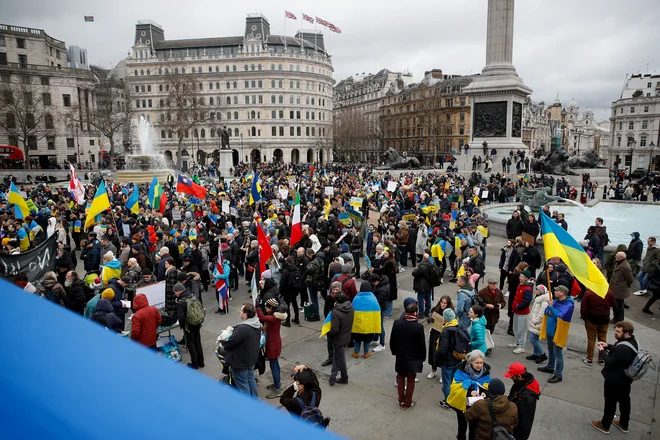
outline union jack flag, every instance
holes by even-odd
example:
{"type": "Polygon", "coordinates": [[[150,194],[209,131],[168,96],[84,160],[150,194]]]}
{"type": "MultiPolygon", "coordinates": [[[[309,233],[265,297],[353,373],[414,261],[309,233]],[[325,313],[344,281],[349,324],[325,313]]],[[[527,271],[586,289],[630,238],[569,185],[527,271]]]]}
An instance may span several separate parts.
{"type": "Polygon", "coordinates": [[[291,12],[285,11],[285,17],[290,19],[297,20],[297,17],[293,14],[291,12]]]}
{"type": "Polygon", "coordinates": [[[303,19],[304,20],[308,22],[313,24],[314,23],[314,19],[310,16],[307,15],[303,13],[302,15],[303,19]]]}
{"type": "Polygon", "coordinates": [[[215,287],[218,293],[218,307],[222,310],[227,311],[229,303],[229,293],[227,281],[228,273],[226,277],[224,273],[222,252],[218,248],[218,258],[216,262],[216,266],[213,272],[214,277],[216,278],[215,287]]]}
{"type": "Polygon", "coordinates": [[[329,29],[330,27],[330,30],[336,33],[341,33],[341,30],[337,27],[331,24],[330,23],[329,29]]]}
{"type": "Polygon", "coordinates": [[[329,24],[330,23],[318,17],[316,17],[316,22],[324,26],[328,26],[329,24]]]}

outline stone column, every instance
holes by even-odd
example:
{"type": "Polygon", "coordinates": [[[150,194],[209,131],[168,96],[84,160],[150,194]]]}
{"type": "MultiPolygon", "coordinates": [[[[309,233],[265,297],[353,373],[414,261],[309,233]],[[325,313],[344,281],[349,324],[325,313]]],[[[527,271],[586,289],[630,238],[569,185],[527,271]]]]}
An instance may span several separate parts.
{"type": "Polygon", "coordinates": [[[487,35],[486,65],[482,73],[485,75],[515,73],[515,69],[512,62],[513,48],[514,8],[515,0],[488,0],[487,35]]]}

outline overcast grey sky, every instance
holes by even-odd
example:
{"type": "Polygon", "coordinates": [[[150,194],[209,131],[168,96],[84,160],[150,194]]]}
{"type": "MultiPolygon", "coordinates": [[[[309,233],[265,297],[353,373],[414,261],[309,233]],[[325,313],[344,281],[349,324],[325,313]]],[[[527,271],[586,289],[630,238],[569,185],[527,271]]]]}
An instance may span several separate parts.
{"type": "MultiPolygon", "coordinates": [[[[301,22],[301,12],[327,20],[342,29],[342,34],[331,33],[328,46],[333,59],[336,81],[359,72],[374,73],[385,67],[393,71],[409,70],[417,81],[427,69],[438,68],[449,74],[478,73],[484,66],[487,0],[437,0],[377,1],[373,0],[313,2],[298,0],[266,0],[236,2],[201,0],[110,0],[22,0],[2,2],[0,14],[3,23],[44,29],[50,35],[67,43],[87,48],[90,62],[110,67],[122,59],[131,48],[136,20],[149,19],[163,25],[167,39],[243,35],[246,13],[260,12],[269,19],[272,34],[284,33],[284,9],[296,14],[298,21],[287,20],[287,34],[294,35],[301,22]],[[95,15],[95,23],[84,24],[83,15],[95,15]]],[[[516,5],[514,49],[514,60],[518,73],[533,90],[533,100],[553,102],[558,90],[564,107],[574,97],[582,110],[591,106],[598,119],[609,117],[610,102],[619,97],[627,73],[647,73],[660,73],[660,10],[657,0],[517,0],[516,5]]]]}

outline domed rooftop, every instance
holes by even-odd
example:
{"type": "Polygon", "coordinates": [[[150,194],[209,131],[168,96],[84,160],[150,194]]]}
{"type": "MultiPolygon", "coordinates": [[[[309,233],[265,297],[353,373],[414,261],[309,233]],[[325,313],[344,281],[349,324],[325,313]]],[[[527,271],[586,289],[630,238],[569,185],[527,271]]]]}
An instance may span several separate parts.
{"type": "Polygon", "coordinates": [[[577,102],[573,99],[569,102],[568,107],[569,108],[579,108],[579,106],[577,102]]]}

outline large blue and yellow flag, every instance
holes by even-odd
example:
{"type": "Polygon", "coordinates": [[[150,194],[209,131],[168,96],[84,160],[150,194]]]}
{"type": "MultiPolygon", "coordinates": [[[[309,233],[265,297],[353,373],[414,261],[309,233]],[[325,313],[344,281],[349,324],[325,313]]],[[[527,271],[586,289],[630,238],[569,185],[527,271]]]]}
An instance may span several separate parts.
{"type": "Polygon", "coordinates": [[[381,327],[380,316],[381,310],[377,300],[373,293],[369,292],[360,292],[353,300],[352,304],[354,309],[354,319],[352,329],[352,333],[365,334],[381,334],[381,327]]]}
{"type": "Polygon", "coordinates": [[[11,181],[8,196],[8,202],[15,205],[15,218],[25,218],[30,214],[30,210],[25,200],[20,193],[16,187],[11,181]]]}
{"type": "Polygon", "coordinates": [[[86,229],[97,221],[95,217],[111,207],[104,183],[102,178],[93,200],[87,212],[84,228],[86,229]]]}
{"type": "Polygon", "coordinates": [[[331,327],[332,316],[332,312],[329,312],[322,326],[321,331],[320,338],[322,338],[330,331],[331,327]]]}
{"type": "Polygon", "coordinates": [[[138,196],[138,190],[137,186],[135,186],[132,192],[127,200],[125,207],[132,212],[136,214],[139,214],[138,196]]]}
{"type": "MultiPolygon", "coordinates": [[[[160,186],[156,175],[154,175],[148,193],[148,201],[152,209],[158,209],[160,205],[160,198],[163,192],[161,186],[160,186]]],[[[137,186],[136,186],[134,191],[137,191],[137,186]]]]}
{"type": "Polygon", "coordinates": [[[255,172],[250,192],[249,200],[249,204],[251,205],[258,201],[262,199],[260,192],[261,192],[261,186],[259,183],[258,174],[259,173],[255,172]]]}
{"type": "Polygon", "coordinates": [[[579,243],[566,231],[558,224],[548,217],[545,213],[541,212],[540,215],[542,220],[541,225],[545,256],[546,260],[555,257],[559,257],[566,265],[579,282],[604,299],[609,288],[608,282],[603,274],[594,264],[579,243]]]}

